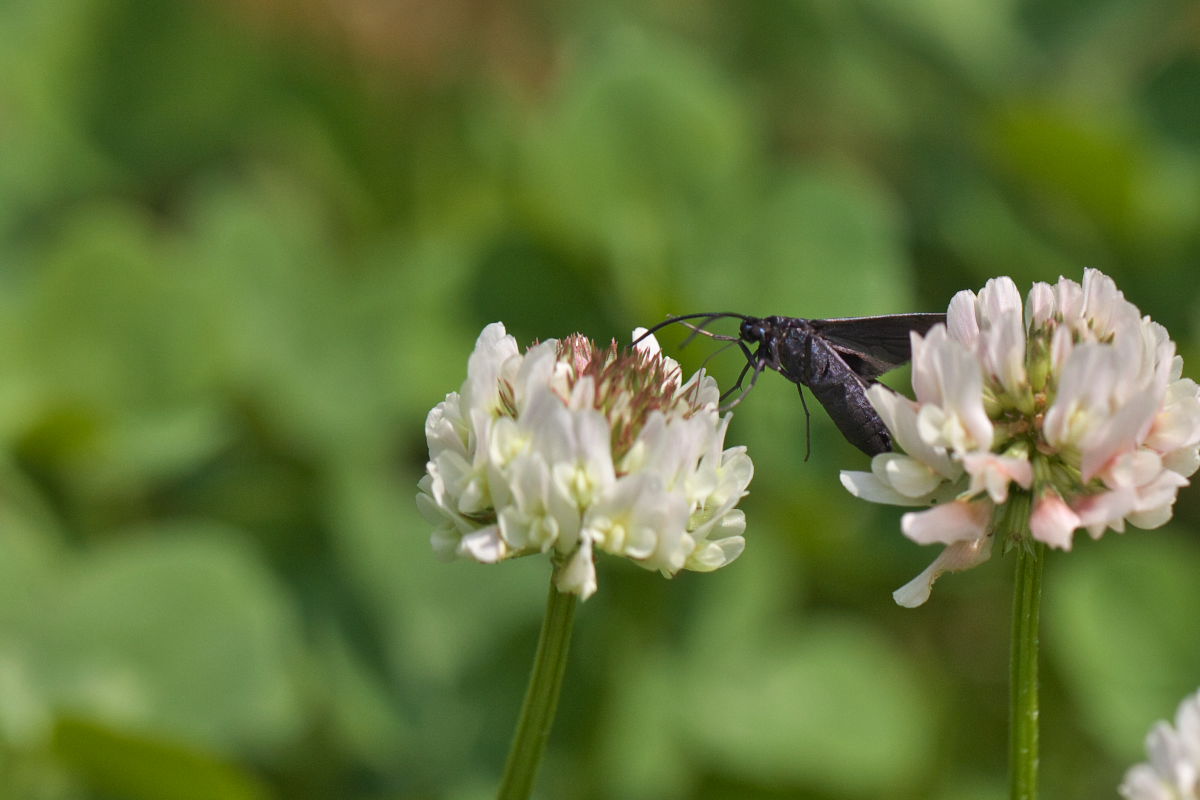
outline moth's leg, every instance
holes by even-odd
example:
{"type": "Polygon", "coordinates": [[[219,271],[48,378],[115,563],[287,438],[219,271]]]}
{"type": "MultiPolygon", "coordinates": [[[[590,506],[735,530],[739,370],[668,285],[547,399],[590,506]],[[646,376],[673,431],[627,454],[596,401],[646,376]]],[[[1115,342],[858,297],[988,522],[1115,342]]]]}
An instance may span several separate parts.
{"type": "MultiPolygon", "coordinates": [[[[719,403],[723,404],[727,397],[740,389],[746,374],[754,365],[753,361],[748,361],[744,366],[739,374],[738,378],[734,385],[719,396],[719,403]]],[[[730,408],[742,399],[739,396],[738,400],[731,404],[730,408]]]]}
{"type": "MultiPolygon", "coordinates": [[[[732,408],[739,404],[750,392],[754,388],[759,377],[765,368],[764,363],[758,363],[751,365],[747,365],[742,374],[744,376],[746,369],[753,365],[754,369],[749,385],[731,402],[720,407],[720,410],[727,410],[732,408]]],[[[736,389],[742,383],[742,377],[740,377],[736,385],[732,388],[736,389]]]]}
{"type": "Polygon", "coordinates": [[[803,410],[805,415],[806,449],[804,461],[807,462],[811,454],[811,415],[807,407],[802,384],[797,383],[797,388],[801,401],[803,410]]]}
{"type": "Polygon", "coordinates": [[[727,405],[722,405],[720,410],[727,410],[737,405],[744,397],[757,379],[758,372],[762,369],[757,353],[751,351],[744,341],[738,339],[737,343],[746,357],[747,361],[734,385],[719,396],[719,403],[723,404],[727,398],[740,389],[747,373],[752,367],[756,370],[750,386],[732,402],[727,405]]]}

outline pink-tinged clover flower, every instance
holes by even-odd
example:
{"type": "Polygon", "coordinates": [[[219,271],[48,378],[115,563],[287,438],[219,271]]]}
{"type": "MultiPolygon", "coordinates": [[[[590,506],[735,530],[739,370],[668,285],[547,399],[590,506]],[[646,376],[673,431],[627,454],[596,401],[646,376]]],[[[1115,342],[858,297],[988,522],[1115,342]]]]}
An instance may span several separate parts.
{"type": "Polygon", "coordinates": [[[1169,520],[1177,493],[1200,464],[1200,387],[1182,376],[1182,361],[1164,327],[1143,316],[1106,275],[1089,268],[1081,284],[1061,277],[1057,284],[1035,283],[1024,304],[1011,278],[991,279],[979,293],[961,291],[950,302],[945,325],[912,337],[914,401],[881,386],[870,387],[868,397],[903,451],[874,456],[871,472],[842,472],[842,482],[850,492],[869,501],[931,508],[904,514],[900,525],[905,535],[920,543],[938,543],[947,546],[930,567],[893,595],[899,604],[912,607],[927,601],[933,582],[944,572],[966,569],[989,559],[1000,513],[1016,492],[1031,506],[1026,527],[1034,540],[1069,551],[1075,530],[1083,529],[1096,539],[1108,528],[1122,533],[1126,524],[1155,528],[1169,520]]]}
{"type": "Polygon", "coordinates": [[[734,507],[745,494],[753,469],[744,447],[723,448],[730,415],[719,415],[717,383],[701,371],[682,381],[680,365],[662,354],[653,336],[645,338],[633,349],[601,348],[579,334],[534,345],[523,354],[500,322],[484,328],[468,361],[468,375],[460,391],[451,393],[428,414],[426,430],[430,459],[416,500],[421,513],[434,527],[431,544],[440,556],[488,563],[539,552],[550,554],[556,565],[557,589],[586,598],[596,591],[595,552],[600,551],[624,557],[669,577],[681,570],[712,571],[736,559],[744,547],[745,515],[734,507]]]}
{"type": "Polygon", "coordinates": [[[1128,769],[1119,790],[1125,800],[1200,800],[1200,692],[1185,698],[1177,711],[1174,727],[1164,721],[1158,722],[1146,737],[1146,750],[1150,760],[1128,769]]]}

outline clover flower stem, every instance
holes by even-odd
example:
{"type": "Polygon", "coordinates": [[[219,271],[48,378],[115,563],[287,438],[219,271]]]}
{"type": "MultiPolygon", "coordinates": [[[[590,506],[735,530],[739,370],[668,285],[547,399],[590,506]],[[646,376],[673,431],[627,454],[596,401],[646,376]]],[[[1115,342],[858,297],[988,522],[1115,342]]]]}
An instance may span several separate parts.
{"type": "Polygon", "coordinates": [[[498,800],[524,800],[529,797],[554,718],[565,671],[577,600],[577,594],[558,591],[552,578],[532,671],[498,793],[498,800]]]}
{"type": "Polygon", "coordinates": [[[1025,536],[1016,546],[1017,563],[1014,590],[1010,684],[1010,780],[1012,800],[1034,800],[1037,796],[1037,782],[1039,759],[1038,648],[1041,583],[1045,546],[1025,536]]]}

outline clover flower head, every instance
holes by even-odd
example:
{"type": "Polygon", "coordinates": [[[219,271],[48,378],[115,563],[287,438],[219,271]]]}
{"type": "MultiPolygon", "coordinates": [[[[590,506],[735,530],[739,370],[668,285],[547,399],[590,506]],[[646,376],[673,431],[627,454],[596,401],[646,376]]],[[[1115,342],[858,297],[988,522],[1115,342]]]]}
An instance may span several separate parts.
{"type": "Polygon", "coordinates": [[[523,354],[500,322],[484,328],[469,359],[466,382],[430,412],[425,425],[430,457],[417,499],[418,508],[434,528],[431,545],[444,558],[464,557],[487,564],[537,552],[549,553],[556,564],[556,585],[585,599],[597,590],[594,555],[597,550],[624,557],[669,577],[683,569],[709,572],[733,561],[743,550],[744,513],[734,507],[745,494],[753,466],[743,447],[723,448],[730,415],[719,416],[717,383],[700,371],[684,382],[679,364],[662,354],[652,336],[630,349],[619,349],[615,341],[603,349],[579,334],[534,345],[523,354]]]}
{"type": "Polygon", "coordinates": [[[1174,727],[1164,721],[1158,722],[1146,737],[1146,750],[1150,761],[1136,765],[1128,770],[1119,789],[1121,795],[1128,800],[1200,800],[1200,691],[1184,699],[1177,712],[1174,727]]]}
{"type": "Polygon", "coordinates": [[[877,384],[867,395],[903,451],[874,456],[871,472],[842,472],[842,483],[855,495],[874,502],[931,508],[902,515],[902,532],[918,543],[940,543],[946,547],[929,568],[893,595],[900,605],[918,606],[928,598],[933,582],[944,572],[966,569],[989,558],[998,517],[1016,491],[1031,504],[1027,527],[1033,539],[1069,551],[1075,530],[1084,529],[1095,539],[1108,529],[1122,532],[1126,524],[1153,529],[1169,520],[1177,493],[1200,463],[1200,387],[1182,376],[1182,361],[1165,329],[1140,313],[1103,273],[1088,268],[1081,284],[1063,277],[1055,285],[1035,283],[1023,304],[1014,281],[1006,277],[990,280],[979,293],[961,291],[950,301],[946,323],[912,336],[913,401],[877,384]]]}

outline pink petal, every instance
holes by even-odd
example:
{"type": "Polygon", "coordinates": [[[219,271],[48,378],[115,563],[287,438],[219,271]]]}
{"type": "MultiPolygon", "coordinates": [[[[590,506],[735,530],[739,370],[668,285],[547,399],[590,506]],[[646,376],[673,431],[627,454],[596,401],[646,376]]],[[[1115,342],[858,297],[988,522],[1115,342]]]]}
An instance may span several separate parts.
{"type": "Polygon", "coordinates": [[[1126,488],[1086,496],[1073,502],[1073,509],[1078,516],[1082,526],[1087,528],[1092,538],[1098,538],[1107,526],[1119,531],[1123,530],[1123,518],[1136,507],[1137,499],[1136,489],[1126,488]]]}
{"type": "Polygon", "coordinates": [[[1098,430],[1088,437],[1083,447],[1081,469],[1083,481],[1088,481],[1103,469],[1113,458],[1136,447],[1138,440],[1145,437],[1158,406],[1157,398],[1151,392],[1142,392],[1132,397],[1114,414],[1103,422],[1098,430]]]}
{"type": "Polygon", "coordinates": [[[1033,479],[1032,466],[1028,459],[983,452],[963,454],[963,463],[971,477],[969,491],[974,494],[986,489],[993,502],[1000,503],[1007,501],[1009,483],[1014,482],[1023,488],[1029,489],[1033,479]]]}
{"type": "Polygon", "coordinates": [[[901,524],[903,533],[912,540],[924,544],[936,543],[951,544],[956,542],[977,540],[985,536],[993,508],[992,503],[985,501],[955,501],[920,512],[910,512],[902,515],[901,524]]]}
{"type": "Polygon", "coordinates": [[[1071,550],[1073,532],[1082,525],[1080,518],[1065,502],[1057,492],[1049,490],[1036,501],[1030,520],[1030,528],[1034,539],[1063,550],[1071,550]]]}
{"type": "Polygon", "coordinates": [[[977,540],[960,542],[947,546],[931,564],[915,578],[893,593],[894,601],[899,605],[909,608],[917,607],[928,600],[934,583],[943,573],[963,571],[984,562],[991,556],[992,537],[988,536],[977,540]]]}
{"type": "Polygon", "coordinates": [[[1042,282],[1035,282],[1028,295],[1025,312],[1026,325],[1031,328],[1044,326],[1054,313],[1055,309],[1055,298],[1053,290],[1049,284],[1042,282]]]}
{"type": "Polygon", "coordinates": [[[951,300],[947,309],[946,324],[950,336],[970,349],[974,349],[979,335],[979,327],[977,313],[976,294],[969,290],[962,290],[955,294],[951,300]]]}

